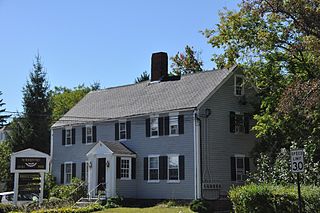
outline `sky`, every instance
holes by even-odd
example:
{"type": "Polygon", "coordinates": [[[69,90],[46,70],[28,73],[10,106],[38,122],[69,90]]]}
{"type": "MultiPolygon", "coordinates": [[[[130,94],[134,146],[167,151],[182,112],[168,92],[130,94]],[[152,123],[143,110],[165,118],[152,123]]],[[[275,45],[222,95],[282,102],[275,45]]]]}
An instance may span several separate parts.
{"type": "Polygon", "coordinates": [[[90,85],[97,81],[104,88],[129,84],[133,83],[135,78],[145,71],[150,72],[152,53],[162,51],[167,52],[170,57],[183,50],[186,45],[194,46],[194,50],[202,52],[200,56],[204,63],[204,69],[209,70],[215,68],[210,56],[218,50],[212,48],[200,31],[214,28],[219,22],[219,11],[225,7],[236,11],[239,0],[163,0],[159,1],[145,0],[119,0],[115,1],[101,0],[56,0],[52,1],[46,0],[30,0],[26,1],[12,0],[0,0],[0,89],[3,93],[0,97],[5,104],[6,111],[22,112],[22,89],[28,80],[36,54],[39,53],[47,74],[47,78],[51,88],[62,86],[73,88],[80,84],[90,85]]]}

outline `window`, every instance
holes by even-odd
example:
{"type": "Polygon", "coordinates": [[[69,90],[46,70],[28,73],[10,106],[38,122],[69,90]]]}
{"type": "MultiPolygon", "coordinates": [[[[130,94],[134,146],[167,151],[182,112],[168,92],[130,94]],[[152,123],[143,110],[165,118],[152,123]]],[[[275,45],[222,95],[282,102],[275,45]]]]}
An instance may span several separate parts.
{"type": "Polygon", "coordinates": [[[172,156],[174,155],[170,156],[168,156],[168,180],[172,180],[175,181],[179,180],[179,156],[177,155],[172,156]]]}
{"type": "Polygon", "coordinates": [[[244,132],[244,115],[242,114],[236,113],[235,116],[235,133],[244,132]]]}
{"type": "Polygon", "coordinates": [[[120,122],[119,125],[119,139],[122,140],[126,139],[126,122],[120,122]]]}
{"type": "Polygon", "coordinates": [[[81,174],[81,180],[86,181],[84,182],[88,182],[88,176],[89,166],[89,162],[87,161],[83,162],[82,161],[81,174]]]}
{"type": "Polygon", "coordinates": [[[92,130],[92,126],[86,126],[86,143],[92,143],[92,134],[93,136],[92,130]]]}
{"type": "Polygon", "coordinates": [[[159,179],[159,158],[158,156],[156,157],[149,157],[149,181],[158,181],[159,179]]]}
{"type": "Polygon", "coordinates": [[[177,135],[179,133],[178,124],[178,115],[174,115],[176,116],[170,116],[169,120],[170,130],[170,135],[177,135]]]}
{"type": "Polygon", "coordinates": [[[151,137],[155,137],[159,135],[159,128],[158,121],[158,117],[151,117],[150,119],[151,133],[151,137]]]}
{"type": "Polygon", "coordinates": [[[131,179],[131,172],[130,174],[131,168],[131,158],[121,158],[120,165],[120,178],[125,180],[126,179],[131,179]]]}
{"type": "Polygon", "coordinates": [[[244,161],[244,157],[238,157],[240,156],[236,157],[236,181],[244,181],[245,179],[245,170],[244,165],[245,165],[244,161]]]}
{"type": "Polygon", "coordinates": [[[66,145],[71,145],[72,143],[72,130],[73,129],[70,128],[66,129],[66,135],[65,142],[66,140],[66,145]]]}
{"type": "Polygon", "coordinates": [[[71,183],[72,175],[72,163],[65,163],[65,184],[69,184],[71,183]]]}
{"type": "Polygon", "coordinates": [[[234,92],[235,96],[240,96],[244,95],[244,77],[241,75],[235,75],[234,86],[234,92]]]}

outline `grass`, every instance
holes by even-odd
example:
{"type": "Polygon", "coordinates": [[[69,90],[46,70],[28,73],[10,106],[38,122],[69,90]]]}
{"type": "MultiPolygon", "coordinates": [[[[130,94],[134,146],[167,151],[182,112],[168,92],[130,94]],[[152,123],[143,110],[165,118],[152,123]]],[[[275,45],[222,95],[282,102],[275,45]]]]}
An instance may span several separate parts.
{"type": "Polygon", "coordinates": [[[192,211],[187,207],[181,207],[183,206],[175,207],[156,206],[155,207],[137,208],[126,208],[120,207],[122,208],[116,208],[108,209],[101,211],[95,213],[136,213],[192,213],[192,211]]]}

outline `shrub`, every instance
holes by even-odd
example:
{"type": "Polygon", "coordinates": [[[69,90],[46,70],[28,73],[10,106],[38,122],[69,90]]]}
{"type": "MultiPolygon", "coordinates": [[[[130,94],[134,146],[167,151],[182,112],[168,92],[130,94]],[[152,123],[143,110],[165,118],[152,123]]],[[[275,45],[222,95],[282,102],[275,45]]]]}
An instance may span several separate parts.
{"type": "Polygon", "coordinates": [[[93,204],[85,207],[77,208],[67,207],[63,208],[49,209],[41,209],[36,211],[32,211],[32,213],[88,213],[101,210],[103,209],[101,205],[97,204],[93,204]]]}
{"type": "Polygon", "coordinates": [[[0,203],[0,213],[4,213],[16,210],[18,209],[13,205],[11,204],[6,204],[0,203]]]}
{"type": "MultiPolygon", "coordinates": [[[[233,208],[236,213],[239,212],[243,213],[250,212],[262,213],[285,212],[298,212],[298,201],[297,188],[294,186],[286,186],[266,184],[257,185],[255,184],[251,184],[243,186],[234,188],[229,191],[229,196],[233,204],[233,208]]],[[[312,212],[319,212],[320,206],[320,188],[315,186],[304,186],[301,188],[302,200],[303,208],[305,213],[312,212]]]]}
{"type": "Polygon", "coordinates": [[[58,185],[53,187],[50,193],[50,197],[55,197],[57,198],[70,200],[75,202],[81,198],[82,197],[86,196],[87,192],[87,188],[83,181],[77,178],[73,178],[71,184],[67,185],[58,185]]]}
{"type": "Polygon", "coordinates": [[[116,196],[108,198],[105,206],[107,208],[116,208],[122,206],[123,202],[123,197],[119,196],[116,196]]]}
{"type": "Polygon", "coordinates": [[[204,213],[208,211],[208,207],[207,203],[203,200],[199,200],[199,199],[197,200],[193,200],[190,205],[190,209],[194,212],[204,213]]]}

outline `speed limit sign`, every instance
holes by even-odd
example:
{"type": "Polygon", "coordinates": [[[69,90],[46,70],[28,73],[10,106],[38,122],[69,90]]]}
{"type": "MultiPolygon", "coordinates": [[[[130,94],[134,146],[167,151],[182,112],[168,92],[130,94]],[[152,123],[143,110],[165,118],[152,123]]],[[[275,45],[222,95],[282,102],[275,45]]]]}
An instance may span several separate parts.
{"type": "Polygon", "coordinates": [[[293,173],[299,173],[304,172],[304,150],[302,149],[299,149],[295,150],[291,150],[291,169],[293,173]]]}

